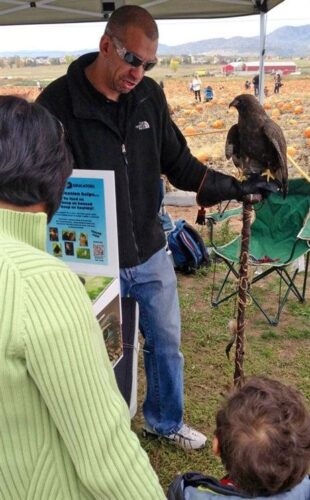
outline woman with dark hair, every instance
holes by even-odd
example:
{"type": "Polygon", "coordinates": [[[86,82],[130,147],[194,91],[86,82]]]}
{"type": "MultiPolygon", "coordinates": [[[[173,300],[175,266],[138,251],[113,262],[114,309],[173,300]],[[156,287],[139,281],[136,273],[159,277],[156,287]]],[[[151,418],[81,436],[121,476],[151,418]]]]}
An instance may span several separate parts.
{"type": "Polygon", "coordinates": [[[58,208],[66,181],[72,170],[72,159],[66,145],[62,125],[40,105],[12,96],[0,96],[0,429],[0,498],[41,500],[72,499],[160,499],[165,498],[156,476],[136,436],[130,429],[130,419],[127,407],[119,392],[105,348],[99,326],[93,315],[91,303],[77,276],[62,262],[45,252],[46,224],[58,208]]]}
{"type": "Polygon", "coordinates": [[[18,206],[20,210],[41,204],[42,211],[47,212],[49,221],[60,203],[66,180],[72,171],[72,164],[71,155],[65,144],[63,128],[61,123],[38,104],[30,104],[25,100],[12,96],[0,96],[0,202],[18,206]]]}

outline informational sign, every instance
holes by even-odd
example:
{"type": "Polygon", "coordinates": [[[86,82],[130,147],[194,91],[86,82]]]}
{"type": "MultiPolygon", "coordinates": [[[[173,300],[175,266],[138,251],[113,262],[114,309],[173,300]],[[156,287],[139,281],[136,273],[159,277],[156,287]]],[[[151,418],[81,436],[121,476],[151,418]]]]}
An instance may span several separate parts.
{"type": "Polygon", "coordinates": [[[48,226],[47,247],[48,252],[67,263],[72,270],[78,275],[92,301],[94,310],[101,327],[111,362],[115,365],[122,355],[121,314],[118,250],[117,227],[114,176],[114,172],[106,171],[74,170],[72,176],[68,179],[60,207],[53,217],[48,226]]]}
{"type": "Polygon", "coordinates": [[[72,269],[78,272],[85,269],[92,274],[99,272],[104,275],[114,277],[118,276],[118,255],[114,176],[114,172],[74,170],[72,175],[68,180],[60,207],[54,216],[48,227],[48,251],[56,257],[60,257],[69,264],[72,269]]]}

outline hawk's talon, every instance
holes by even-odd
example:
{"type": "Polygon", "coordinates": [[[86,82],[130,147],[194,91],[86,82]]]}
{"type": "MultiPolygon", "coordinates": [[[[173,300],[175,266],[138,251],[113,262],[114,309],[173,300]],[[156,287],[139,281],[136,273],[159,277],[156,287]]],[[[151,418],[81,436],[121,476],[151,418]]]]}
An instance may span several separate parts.
{"type": "Polygon", "coordinates": [[[267,183],[268,182],[270,182],[270,179],[275,180],[275,176],[271,173],[270,169],[267,169],[263,172],[262,172],[261,176],[266,176],[267,183]]]}

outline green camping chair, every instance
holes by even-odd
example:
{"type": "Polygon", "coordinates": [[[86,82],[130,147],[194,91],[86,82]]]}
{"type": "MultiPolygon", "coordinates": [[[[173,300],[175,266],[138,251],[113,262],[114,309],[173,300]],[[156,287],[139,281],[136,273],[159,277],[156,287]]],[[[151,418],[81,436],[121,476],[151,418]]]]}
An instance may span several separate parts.
{"type": "MultiPolygon", "coordinates": [[[[254,205],[255,218],[251,225],[249,252],[249,271],[251,266],[256,266],[256,270],[253,274],[253,278],[249,280],[248,295],[271,325],[277,325],[279,321],[281,312],[291,291],[300,302],[304,302],[306,290],[310,250],[310,183],[303,179],[291,179],[289,183],[289,192],[284,200],[281,194],[274,193],[262,202],[254,205]],[[279,275],[279,289],[276,315],[270,315],[263,306],[255,293],[254,285],[273,273],[279,275]],[[299,270],[297,265],[290,265],[299,258],[305,259],[304,276],[301,285],[297,286],[296,279],[299,270]]],[[[225,220],[229,217],[241,214],[241,207],[221,214],[210,214],[206,216],[206,220],[211,229],[211,242],[216,256],[215,263],[219,258],[227,265],[228,269],[223,281],[218,290],[216,297],[212,297],[212,305],[216,306],[236,295],[238,291],[237,283],[239,276],[239,261],[241,239],[240,235],[226,245],[216,246],[213,236],[213,227],[215,223],[225,220]],[[235,288],[225,295],[226,289],[231,277],[234,277],[235,288]]]]}

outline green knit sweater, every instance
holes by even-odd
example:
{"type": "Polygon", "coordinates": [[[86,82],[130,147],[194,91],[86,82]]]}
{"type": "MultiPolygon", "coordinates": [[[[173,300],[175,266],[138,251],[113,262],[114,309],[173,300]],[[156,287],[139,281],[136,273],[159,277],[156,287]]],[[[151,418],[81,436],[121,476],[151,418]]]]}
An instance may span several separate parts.
{"type": "Polygon", "coordinates": [[[46,226],[46,214],[24,213],[0,209],[0,500],[76,500],[105,499],[116,500],[161,499],[165,497],[146,454],[142,449],[136,436],[130,429],[130,419],[127,407],[119,392],[98,325],[93,315],[91,304],[81,283],[65,264],[45,252],[46,226]]]}

